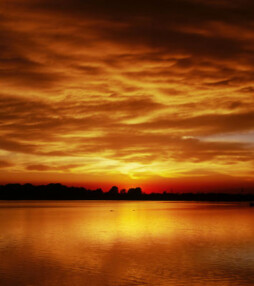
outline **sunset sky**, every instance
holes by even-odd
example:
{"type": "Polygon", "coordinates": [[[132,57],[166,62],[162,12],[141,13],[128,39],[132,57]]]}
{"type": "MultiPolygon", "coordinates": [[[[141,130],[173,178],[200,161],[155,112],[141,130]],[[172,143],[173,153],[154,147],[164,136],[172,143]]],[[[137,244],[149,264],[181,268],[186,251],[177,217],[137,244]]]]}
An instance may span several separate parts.
{"type": "Polygon", "coordinates": [[[113,185],[121,187],[141,186],[145,191],[181,190],[204,190],[232,188],[247,188],[254,185],[254,2],[250,0],[146,0],[124,1],[108,0],[2,0],[0,5],[0,183],[32,183],[36,184],[58,182],[65,184],[107,188],[113,185]]]}

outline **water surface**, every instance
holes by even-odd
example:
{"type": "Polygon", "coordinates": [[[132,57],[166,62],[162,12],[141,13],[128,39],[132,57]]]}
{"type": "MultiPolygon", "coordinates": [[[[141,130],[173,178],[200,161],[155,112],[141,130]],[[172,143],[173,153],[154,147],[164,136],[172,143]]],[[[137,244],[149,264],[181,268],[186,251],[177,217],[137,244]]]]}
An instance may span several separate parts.
{"type": "Polygon", "coordinates": [[[142,202],[124,201],[42,202],[35,201],[31,202],[0,202],[0,286],[66,286],[143,285],[199,285],[247,286],[254,285],[254,210],[245,204],[232,203],[228,204],[177,202],[142,202]]]}

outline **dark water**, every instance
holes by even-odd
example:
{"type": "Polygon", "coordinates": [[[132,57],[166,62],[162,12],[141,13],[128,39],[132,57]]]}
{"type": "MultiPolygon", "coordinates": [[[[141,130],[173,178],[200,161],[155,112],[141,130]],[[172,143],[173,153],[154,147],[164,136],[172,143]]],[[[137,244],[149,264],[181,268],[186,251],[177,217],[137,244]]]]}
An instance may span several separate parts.
{"type": "Polygon", "coordinates": [[[115,285],[119,286],[124,285],[208,285],[231,285],[254,285],[254,209],[241,204],[222,204],[171,202],[139,202],[90,201],[86,202],[21,202],[15,203],[0,202],[0,286],[46,286],[115,285]]]}

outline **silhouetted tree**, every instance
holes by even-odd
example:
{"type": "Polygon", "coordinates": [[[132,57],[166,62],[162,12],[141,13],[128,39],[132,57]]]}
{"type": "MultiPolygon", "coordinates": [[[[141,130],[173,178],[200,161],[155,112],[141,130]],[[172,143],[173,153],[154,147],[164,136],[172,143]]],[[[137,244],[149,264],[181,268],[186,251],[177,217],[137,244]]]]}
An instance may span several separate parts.
{"type": "Polygon", "coordinates": [[[121,189],[120,192],[121,195],[125,195],[126,193],[126,189],[121,189]]]}
{"type": "Polygon", "coordinates": [[[140,198],[142,195],[142,191],[140,187],[136,187],[138,188],[130,188],[128,191],[128,196],[135,199],[140,199],[140,198]]]}
{"type": "Polygon", "coordinates": [[[118,187],[117,186],[113,186],[107,193],[106,195],[107,195],[109,199],[116,199],[118,197],[119,193],[118,187]]]}

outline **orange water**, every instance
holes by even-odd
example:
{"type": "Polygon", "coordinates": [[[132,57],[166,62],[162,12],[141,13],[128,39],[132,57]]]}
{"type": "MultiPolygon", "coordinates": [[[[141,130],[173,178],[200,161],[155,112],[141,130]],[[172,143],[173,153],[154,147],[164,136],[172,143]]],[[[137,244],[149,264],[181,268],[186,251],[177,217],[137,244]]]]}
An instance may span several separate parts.
{"type": "Polygon", "coordinates": [[[218,285],[222,286],[229,285],[254,285],[254,209],[244,204],[227,204],[176,202],[147,202],[86,201],[82,202],[0,202],[0,286],[63,286],[96,285],[100,286],[109,285],[121,286],[142,285],[218,285]]]}

